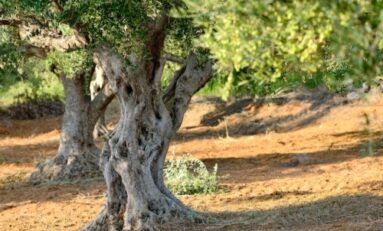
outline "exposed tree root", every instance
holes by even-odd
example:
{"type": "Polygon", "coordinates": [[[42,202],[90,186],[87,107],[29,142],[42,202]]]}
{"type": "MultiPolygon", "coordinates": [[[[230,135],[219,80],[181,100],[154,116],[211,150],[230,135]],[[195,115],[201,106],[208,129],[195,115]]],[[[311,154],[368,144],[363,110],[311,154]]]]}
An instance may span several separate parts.
{"type": "Polygon", "coordinates": [[[52,159],[38,164],[36,171],[31,174],[30,179],[31,182],[40,182],[48,180],[58,181],[67,180],[88,176],[96,174],[100,172],[98,164],[98,152],[90,152],[88,151],[82,154],[72,155],[63,156],[65,155],[57,155],[52,159]]]}

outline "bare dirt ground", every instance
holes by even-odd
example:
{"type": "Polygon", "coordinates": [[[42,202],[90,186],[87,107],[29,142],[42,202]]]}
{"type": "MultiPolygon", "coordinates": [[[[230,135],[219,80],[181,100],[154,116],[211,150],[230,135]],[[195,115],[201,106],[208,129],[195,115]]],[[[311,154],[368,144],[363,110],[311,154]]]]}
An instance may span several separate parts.
{"type": "MultiPolygon", "coordinates": [[[[209,220],[208,224],[177,225],[163,230],[383,230],[383,96],[373,94],[366,100],[345,104],[344,99],[320,95],[313,97],[290,97],[263,101],[245,100],[225,106],[198,99],[193,103],[177,136],[170,149],[176,156],[189,152],[209,165],[218,164],[222,192],[208,195],[179,196],[182,201],[196,210],[205,213],[209,220]],[[201,126],[200,121],[203,116],[204,124],[214,124],[217,126],[201,126]],[[219,113],[211,112],[218,107],[219,113]]],[[[77,230],[97,215],[105,201],[104,182],[100,179],[87,179],[74,182],[31,185],[24,181],[25,175],[33,170],[36,163],[55,154],[58,144],[61,117],[45,119],[22,121],[0,120],[0,230],[77,230]]],[[[110,112],[114,120],[118,114],[115,109],[110,112]]]]}

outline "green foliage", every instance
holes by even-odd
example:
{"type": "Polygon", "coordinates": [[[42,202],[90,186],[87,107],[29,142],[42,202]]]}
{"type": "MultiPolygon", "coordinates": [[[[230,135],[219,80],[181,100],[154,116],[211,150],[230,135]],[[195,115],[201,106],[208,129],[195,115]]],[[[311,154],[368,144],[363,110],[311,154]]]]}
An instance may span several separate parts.
{"type": "Polygon", "coordinates": [[[30,59],[22,65],[22,74],[16,73],[9,73],[5,72],[0,75],[0,107],[5,107],[16,102],[24,102],[30,100],[42,99],[59,100],[63,100],[63,87],[56,75],[49,71],[48,64],[46,61],[35,58],[30,59]]]}
{"type": "MultiPolygon", "coordinates": [[[[166,32],[167,36],[165,50],[183,57],[191,51],[198,51],[201,46],[209,50],[203,54],[215,58],[216,77],[201,92],[216,92],[226,98],[232,95],[268,95],[295,88],[302,85],[313,88],[319,85],[324,85],[337,92],[342,91],[350,85],[360,85],[361,81],[370,83],[382,75],[383,59],[383,0],[346,0],[330,1],[296,0],[281,1],[275,0],[256,1],[238,0],[158,0],[136,1],[101,0],[87,1],[65,0],[56,5],[55,1],[41,0],[19,0],[11,2],[0,0],[0,8],[4,17],[15,18],[27,15],[51,30],[67,35],[73,34],[75,29],[85,33],[89,41],[87,48],[81,51],[65,53],[52,52],[47,56],[51,64],[55,63],[63,72],[72,75],[81,70],[87,72],[91,65],[91,50],[101,44],[108,44],[124,57],[133,52],[144,57],[147,47],[145,36],[151,30],[149,24],[162,14],[170,14],[174,16],[166,32]]],[[[22,43],[11,29],[0,30],[0,53],[4,54],[0,60],[0,68],[17,73],[23,72],[23,55],[15,48],[22,43]]],[[[174,67],[167,67],[164,83],[168,82],[174,67]]]]}
{"type": "Polygon", "coordinates": [[[357,84],[361,81],[372,82],[374,78],[381,75],[382,67],[383,1],[379,0],[370,1],[358,0],[321,1],[303,0],[278,1],[274,0],[261,1],[228,0],[223,3],[219,0],[186,0],[187,4],[194,20],[197,24],[204,28],[205,33],[195,42],[210,49],[213,57],[217,59],[216,68],[220,82],[225,84],[221,91],[224,98],[237,94],[270,94],[301,85],[312,85],[323,84],[337,91],[343,90],[346,84],[357,84]],[[344,65],[347,70],[335,66],[344,65]]]}
{"type": "Polygon", "coordinates": [[[11,73],[15,74],[19,74],[22,72],[22,68],[19,66],[23,63],[24,59],[20,50],[20,49],[17,48],[16,43],[17,31],[12,28],[4,27],[0,27],[0,74],[7,74],[11,73]]]}
{"type": "Polygon", "coordinates": [[[77,74],[85,73],[89,75],[91,73],[92,63],[92,58],[91,53],[84,49],[70,52],[66,52],[54,51],[50,52],[45,60],[46,64],[45,63],[45,67],[48,71],[53,64],[57,70],[54,70],[59,73],[64,73],[68,77],[72,77],[77,74]]]}
{"type": "Polygon", "coordinates": [[[173,193],[180,195],[201,194],[205,194],[217,192],[219,190],[218,183],[218,178],[217,173],[218,167],[216,164],[213,169],[210,173],[203,162],[197,159],[192,158],[191,154],[187,154],[178,159],[171,160],[166,162],[165,165],[164,173],[166,185],[173,193]]]}
{"type": "Polygon", "coordinates": [[[193,44],[193,39],[199,37],[204,31],[200,28],[196,27],[193,23],[192,19],[188,18],[175,18],[169,27],[165,47],[166,51],[170,51],[172,53],[181,57],[186,57],[192,50],[196,53],[204,53],[200,50],[194,48],[198,47],[193,44]]]}
{"type": "Polygon", "coordinates": [[[62,84],[60,82],[57,77],[50,75],[40,73],[39,75],[35,76],[31,76],[24,80],[16,76],[7,76],[0,86],[0,107],[6,107],[14,103],[19,102],[24,102],[30,99],[43,99],[58,100],[62,100],[64,96],[62,84]]]}
{"type": "MultiPolygon", "coordinates": [[[[65,34],[72,34],[71,28],[78,28],[87,33],[90,41],[89,47],[94,47],[100,44],[108,44],[115,49],[122,55],[127,55],[132,52],[141,53],[145,51],[145,46],[144,35],[151,29],[147,27],[148,23],[153,22],[155,18],[164,13],[169,12],[172,8],[177,9],[185,7],[181,0],[164,0],[126,1],[112,0],[106,1],[102,0],[82,1],[73,0],[57,1],[60,5],[56,5],[55,1],[41,0],[18,0],[9,5],[9,1],[0,0],[0,9],[4,9],[3,15],[10,17],[14,16],[33,15],[33,18],[48,26],[49,29],[59,31],[65,34]]],[[[188,34],[193,33],[190,19],[177,19],[171,26],[168,32],[171,37],[177,38],[177,41],[173,39],[173,45],[177,45],[177,47],[184,47],[191,43],[188,34]]]]}

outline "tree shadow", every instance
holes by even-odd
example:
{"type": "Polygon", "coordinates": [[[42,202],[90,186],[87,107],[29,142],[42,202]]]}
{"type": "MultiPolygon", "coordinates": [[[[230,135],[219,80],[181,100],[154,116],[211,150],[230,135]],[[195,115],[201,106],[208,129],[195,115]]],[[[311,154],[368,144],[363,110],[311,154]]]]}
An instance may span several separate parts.
{"type": "MultiPolygon", "coordinates": [[[[210,170],[216,163],[218,166],[218,172],[220,176],[223,176],[220,183],[230,183],[243,184],[261,181],[265,181],[278,178],[279,179],[288,177],[291,178],[298,177],[311,172],[315,174],[317,170],[314,166],[340,163],[355,159],[359,159],[367,157],[361,151],[361,147],[364,145],[363,140],[359,143],[334,147],[329,147],[323,150],[313,152],[297,153],[264,153],[258,154],[252,157],[238,158],[207,158],[202,160],[210,170]],[[246,177],[243,177],[244,169],[246,169],[246,177]]],[[[383,138],[377,138],[375,139],[370,139],[376,144],[375,149],[375,157],[383,155],[383,138]]]]}
{"type": "Polygon", "coordinates": [[[312,202],[295,205],[277,207],[270,209],[254,210],[239,212],[207,213],[206,217],[210,216],[213,222],[209,224],[199,224],[192,226],[194,229],[182,229],[182,225],[178,230],[308,230],[312,228],[316,230],[327,230],[337,228],[336,230],[383,230],[383,197],[366,194],[355,194],[357,195],[329,197],[312,202]]]}
{"type": "Polygon", "coordinates": [[[62,118],[62,116],[58,116],[56,117],[46,118],[31,120],[16,120],[0,119],[0,138],[26,138],[36,136],[42,134],[51,132],[60,129],[62,118]]]}
{"type": "Polygon", "coordinates": [[[240,99],[236,100],[225,105],[224,102],[217,103],[217,110],[208,113],[203,116],[200,123],[203,126],[216,126],[226,117],[243,111],[250,106],[258,108],[266,104],[274,104],[279,106],[284,105],[292,101],[308,102],[312,103],[311,109],[314,109],[327,101],[333,99],[335,95],[322,88],[319,88],[312,91],[291,92],[286,94],[275,97],[259,97],[255,98],[247,97],[240,99]]]}
{"type": "MultiPolygon", "coordinates": [[[[311,171],[316,171],[313,166],[339,163],[355,159],[365,158],[360,153],[360,149],[361,143],[351,145],[347,145],[333,149],[327,149],[319,151],[306,153],[269,153],[257,154],[256,156],[243,158],[214,158],[202,159],[209,169],[218,163],[218,172],[221,177],[220,184],[244,184],[275,179],[299,177],[311,171]],[[294,171],[283,171],[291,168],[294,171]],[[244,169],[246,169],[246,176],[244,176],[244,169]]],[[[0,208],[10,203],[34,202],[55,201],[65,201],[79,194],[86,194],[89,189],[93,190],[99,196],[104,193],[104,181],[101,179],[94,181],[85,179],[85,181],[74,181],[69,184],[49,183],[38,185],[34,185],[27,183],[23,183],[10,187],[0,188],[0,208]]],[[[265,195],[255,198],[258,200],[267,200],[270,198],[277,199],[286,195],[286,193],[275,193],[277,194],[265,195]]],[[[373,140],[378,144],[376,148],[377,156],[383,156],[383,138],[378,138],[373,140]]],[[[305,195],[311,192],[298,191],[296,192],[288,192],[288,194],[294,195],[305,195]]],[[[336,135],[353,136],[355,133],[345,134],[341,133],[336,135]]],[[[376,188],[380,185],[378,181],[376,188]]]]}
{"type": "Polygon", "coordinates": [[[58,146],[59,145],[58,140],[49,140],[51,141],[46,141],[34,144],[16,144],[12,145],[0,146],[0,164],[29,164],[35,162],[40,159],[44,159],[53,155],[57,152],[58,146]]]}
{"type": "Polygon", "coordinates": [[[275,98],[273,103],[277,105],[283,105],[292,101],[301,102],[305,101],[310,103],[309,108],[302,108],[298,113],[285,115],[276,117],[272,117],[260,118],[256,116],[260,109],[265,103],[265,99],[254,101],[254,99],[243,99],[228,105],[204,116],[201,122],[202,126],[198,127],[188,128],[182,130],[177,134],[176,139],[184,141],[191,140],[203,137],[205,138],[212,137],[229,135],[232,137],[237,137],[247,135],[253,135],[268,132],[276,132],[281,133],[301,129],[316,122],[323,117],[330,113],[332,109],[348,103],[344,100],[336,97],[330,94],[325,94],[322,96],[318,96],[296,95],[288,97],[283,97],[275,98]],[[240,122],[232,124],[228,124],[211,129],[210,127],[218,125],[228,116],[243,112],[247,107],[254,107],[258,109],[246,118],[241,118],[240,122]]]}
{"type": "Polygon", "coordinates": [[[102,177],[95,178],[91,178],[78,180],[74,180],[66,182],[48,182],[36,185],[28,182],[19,182],[12,185],[8,185],[4,187],[0,187],[0,212],[22,205],[27,204],[47,202],[62,202],[69,201],[76,197],[102,198],[105,196],[105,184],[102,177]]]}

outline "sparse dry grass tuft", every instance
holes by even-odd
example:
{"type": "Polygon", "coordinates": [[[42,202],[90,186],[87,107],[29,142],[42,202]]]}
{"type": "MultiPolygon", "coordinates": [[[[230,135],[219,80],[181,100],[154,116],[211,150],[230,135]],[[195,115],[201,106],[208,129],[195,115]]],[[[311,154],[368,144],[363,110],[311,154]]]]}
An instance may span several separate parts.
{"type": "Polygon", "coordinates": [[[16,187],[16,186],[26,182],[26,176],[28,173],[28,171],[21,171],[6,175],[2,175],[0,178],[0,188],[12,188],[16,187]]]}

